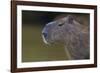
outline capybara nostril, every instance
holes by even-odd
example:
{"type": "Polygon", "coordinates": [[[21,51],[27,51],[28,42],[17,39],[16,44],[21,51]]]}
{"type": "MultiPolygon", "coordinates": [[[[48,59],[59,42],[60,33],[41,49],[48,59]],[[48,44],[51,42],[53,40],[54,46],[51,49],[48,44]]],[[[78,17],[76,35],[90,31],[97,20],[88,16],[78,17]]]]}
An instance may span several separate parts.
{"type": "Polygon", "coordinates": [[[42,33],[45,38],[47,37],[47,33],[42,33]]]}

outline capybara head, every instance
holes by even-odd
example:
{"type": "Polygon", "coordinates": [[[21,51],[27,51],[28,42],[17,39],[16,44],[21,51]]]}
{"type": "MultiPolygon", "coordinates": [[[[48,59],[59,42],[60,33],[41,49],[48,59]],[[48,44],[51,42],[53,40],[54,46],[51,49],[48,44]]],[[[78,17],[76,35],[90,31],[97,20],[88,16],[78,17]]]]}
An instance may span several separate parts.
{"type": "Polygon", "coordinates": [[[58,43],[59,42],[66,43],[66,40],[69,40],[70,37],[72,41],[74,38],[74,36],[78,35],[81,30],[80,29],[81,26],[80,25],[77,21],[75,21],[73,16],[69,15],[65,17],[54,21],[50,22],[47,24],[45,26],[42,32],[42,34],[44,42],[49,44],[50,43],[58,43]]]}

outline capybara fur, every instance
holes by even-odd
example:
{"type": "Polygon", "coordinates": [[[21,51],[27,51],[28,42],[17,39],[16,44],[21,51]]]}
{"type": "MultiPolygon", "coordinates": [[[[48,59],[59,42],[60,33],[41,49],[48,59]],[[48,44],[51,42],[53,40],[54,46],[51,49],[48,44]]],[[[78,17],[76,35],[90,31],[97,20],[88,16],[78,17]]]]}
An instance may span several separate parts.
{"type": "Polygon", "coordinates": [[[89,37],[89,28],[88,28],[82,24],[77,21],[73,15],[67,15],[67,16],[60,18],[56,19],[53,21],[52,21],[45,25],[42,31],[42,33],[43,39],[46,44],[52,44],[59,43],[64,45],[65,51],[67,54],[69,51],[70,57],[68,58],[72,60],[79,59],[77,60],[82,59],[89,59],[90,50],[88,49],[90,49],[89,46],[89,40],[90,42],[89,37]]]}

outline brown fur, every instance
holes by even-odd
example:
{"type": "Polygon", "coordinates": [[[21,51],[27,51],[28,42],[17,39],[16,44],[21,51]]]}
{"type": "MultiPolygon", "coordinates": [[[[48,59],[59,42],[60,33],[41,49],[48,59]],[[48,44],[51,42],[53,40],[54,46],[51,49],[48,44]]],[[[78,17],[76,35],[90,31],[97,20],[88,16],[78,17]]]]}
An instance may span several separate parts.
{"type": "Polygon", "coordinates": [[[69,15],[65,17],[60,19],[55,20],[47,24],[47,26],[45,26],[45,30],[42,31],[45,32],[45,31],[48,32],[48,37],[46,39],[47,42],[50,43],[59,43],[59,42],[63,44],[64,44],[66,53],[68,53],[69,51],[71,58],[69,59],[88,59],[89,57],[89,29],[85,27],[87,26],[82,24],[81,24],[77,21],[73,17],[72,15],[69,15]]]}

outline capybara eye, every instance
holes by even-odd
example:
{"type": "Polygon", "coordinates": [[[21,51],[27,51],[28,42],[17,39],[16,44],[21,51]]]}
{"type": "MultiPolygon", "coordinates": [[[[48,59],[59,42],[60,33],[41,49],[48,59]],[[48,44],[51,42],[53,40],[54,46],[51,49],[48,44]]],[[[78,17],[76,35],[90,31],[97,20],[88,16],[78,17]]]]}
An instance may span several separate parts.
{"type": "Polygon", "coordinates": [[[65,25],[62,23],[57,26],[60,26],[65,25]]]}

